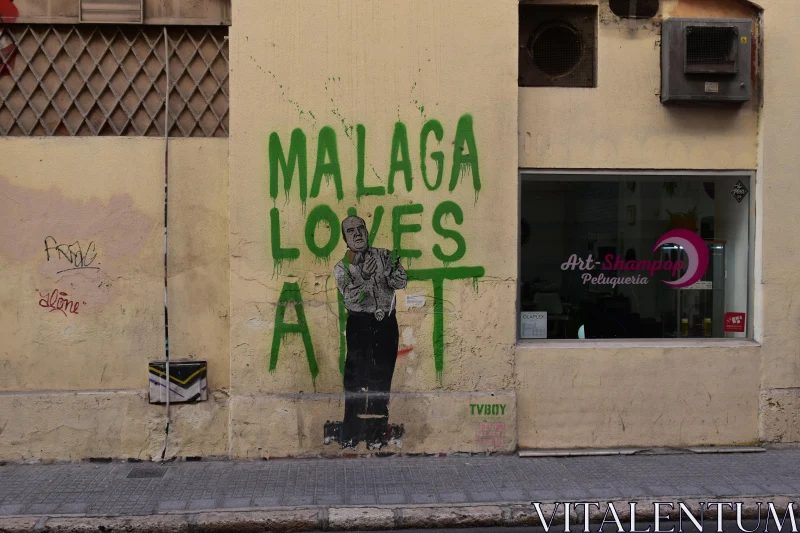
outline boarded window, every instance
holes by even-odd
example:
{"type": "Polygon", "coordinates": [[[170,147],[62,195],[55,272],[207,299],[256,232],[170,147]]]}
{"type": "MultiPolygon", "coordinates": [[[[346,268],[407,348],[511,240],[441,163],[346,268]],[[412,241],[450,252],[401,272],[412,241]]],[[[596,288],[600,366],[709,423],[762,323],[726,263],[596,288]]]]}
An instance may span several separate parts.
{"type": "MultiPolygon", "coordinates": [[[[163,27],[143,26],[9,24],[0,28],[0,42],[5,43],[0,60],[6,67],[0,70],[0,136],[163,136],[166,81],[163,27]]],[[[170,54],[170,137],[227,137],[229,118],[229,61],[227,27],[169,26],[168,30],[170,54]]]]}

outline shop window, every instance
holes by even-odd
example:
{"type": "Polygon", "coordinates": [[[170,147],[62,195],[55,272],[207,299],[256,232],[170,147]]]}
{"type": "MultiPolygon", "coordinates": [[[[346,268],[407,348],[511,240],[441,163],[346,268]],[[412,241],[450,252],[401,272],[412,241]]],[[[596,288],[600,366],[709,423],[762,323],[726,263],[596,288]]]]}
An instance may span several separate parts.
{"type": "Polygon", "coordinates": [[[557,339],[742,338],[750,337],[750,300],[752,183],[750,173],[717,173],[684,175],[546,174],[521,172],[520,285],[520,337],[557,339]]]}

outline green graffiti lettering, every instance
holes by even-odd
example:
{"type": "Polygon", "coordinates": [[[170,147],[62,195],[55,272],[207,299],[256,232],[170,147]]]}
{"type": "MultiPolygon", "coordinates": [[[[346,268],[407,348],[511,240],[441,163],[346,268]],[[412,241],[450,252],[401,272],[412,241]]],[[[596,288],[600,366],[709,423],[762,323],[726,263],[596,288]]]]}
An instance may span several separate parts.
{"type": "Polygon", "coordinates": [[[436,190],[441,184],[443,178],[444,162],[444,153],[441,151],[432,152],[429,156],[436,162],[437,170],[437,175],[435,183],[431,185],[428,180],[427,175],[426,155],[427,149],[427,141],[430,133],[433,133],[438,143],[441,142],[444,134],[443,128],[440,122],[432,119],[426,122],[423,126],[420,136],[420,164],[423,181],[428,190],[436,190]]]}
{"type": "Polygon", "coordinates": [[[434,245],[432,250],[435,257],[445,263],[450,263],[455,262],[463,258],[466,252],[466,242],[463,236],[458,232],[454,230],[445,229],[442,225],[442,218],[448,215],[452,215],[456,224],[461,225],[464,219],[463,212],[459,205],[451,201],[444,201],[435,208],[432,222],[434,231],[443,237],[451,239],[456,242],[456,249],[452,254],[446,255],[439,244],[434,245]]]}
{"type": "Polygon", "coordinates": [[[478,412],[478,416],[479,415],[483,414],[484,409],[484,405],[482,404],[478,404],[477,408],[478,412]]]}
{"type": "MultiPolygon", "coordinates": [[[[373,220],[370,229],[368,239],[369,245],[372,246],[379,230],[385,210],[383,206],[377,206],[375,210],[373,220]]],[[[348,216],[358,216],[357,211],[355,207],[350,207],[347,211],[348,216]]]]}
{"type": "Polygon", "coordinates": [[[312,379],[314,384],[319,372],[310,333],[304,311],[299,283],[285,282],[280,295],[276,314],[270,358],[269,372],[274,374],[277,364],[281,343],[285,335],[296,334],[301,335],[303,342],[312,379]],[[285,323],[285,316],[286,308],[293,304],[297,317],[298,323],[285,323]]]}
{"type": "Polygon", "coordinates": [[[471,412],[472,415],[476,414],[475,413],[475,409],[476,405],[474,404],[470,404],[471,412]]]}
{"type": "Polygon", "coordinates": [[[479,192],[481,188],[478,155],[473,129],[473,119],[471,115],[465,114],[459,120],[457,127],[454,145],[453,164],[451,172],[451,178],[449,186],[450,191],[454,190],[458,181],[459,176],[471,173],[475,192],[479,192]],[[465,143],[468,153],[464,154],[464,147],[465,143]]]}
{"type": "Polygon", "coordinates": [[[340,233],[338,217],[328,205],[322,204],[312,209],[308,216],[305,227],[305,234],[306,244],[309,250],[317,257],[323,259],[327,259],[339,243],[340,233]],[[319,247],[316,242],[315,235],[317,227],[324,222],[327,225],[330,233],[328,241],[324,246],[319,247]]]}
{"type": "Polygon", "coordinates": [[[320,131],[318,141],[318,148],[314,175],[310,194],[311,198],[316,198],[319,194],[323,175],[328,182],[332,177],[336,190],[337,200],[341,201],[343,198],[342,176],[339,161],[337,144],[335,131],[331,128],[325,125],[320,131]]]}
{"type": "Polygon", "coordinates": [[[432,281],[434,298],[433,305],[434,324],[432,337],[434,353],[434,360],[437,379],[441,385],[442,381],[444,364],[444,281],[474,278],[479,278],[485,276],[485,269],[481,267],[445,267],[433,269],[411,269],[407,270],[408,281],[432,281]]]}
{"type": "Polygon", "coordinates": [[[272,254],[274,262],[277,264],[285,260],[291,261],[297,259],[301,253],[298,248],[282,248],[281,245],[280,231],[279,210],[273,207],[270,211],[271,247],[272,254]]]}
{"type": "Polygon", "coordinates": [[[503,415],[504,415],[505,410],[506,406],[505,404],[500,404],[500,414],[503,415]]]}
{"type": "Polygon", "coordinates": [[[358,202],[362,196],[382,196],[386,194],[385,188],[382,186],[365,187],[365,127],[359,123],[356,127],[357,137],[357,164],[356,187],[356,197],[358,202]]]}
{"type": "Polygon", "coordinates": [[[395,189],[394,186],[394,177],[396,172],[401,171],[403,172],[407,192],[412,192],[412,168],[409,154],[407,129],[404,123],[396,122],[392,140],[391,157],[388,181],[388,193],[393,194],[395,189]],[[400,159],[397,158],[399,153],[400,159]]]}
{"type": "Polygon", "coordinates": [[[422,228],[420,224],[401,224],[401,218],[405,215],[421,214],[424,208],[422,204],[405,204],[396,206],[392,209],[392,221],[393,247],[396,252],[398,257],[418,258],[422,256],[422,251],[417,249],[406,249],[402,247],[402,238],[403,234],[420,232],[422,228]]]}
{"type": "Polygon", "coordinates": [[[273,200],[278,197],[279,167],[284,177],[284,192],[288,200],[293,175],[296,167],[298,168],[299,191],[301,202],[305,204],[307,196],[307,161],[306,136],[300,128],[292,130],[288,157],[288,161],[284,154],[278,133],[274,132],[270,134],[268,150],[270,174],[270,194],[273,200]]]}

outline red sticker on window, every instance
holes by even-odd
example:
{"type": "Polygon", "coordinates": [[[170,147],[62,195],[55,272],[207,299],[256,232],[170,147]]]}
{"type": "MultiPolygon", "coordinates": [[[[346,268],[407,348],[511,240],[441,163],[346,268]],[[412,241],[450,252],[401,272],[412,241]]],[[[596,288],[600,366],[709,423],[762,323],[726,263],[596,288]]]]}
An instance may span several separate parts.
{"type": "Polygon", "coordinates": [[[725,312],[724,332],[732,332],[745,333],[745,313],[725,312]]]}

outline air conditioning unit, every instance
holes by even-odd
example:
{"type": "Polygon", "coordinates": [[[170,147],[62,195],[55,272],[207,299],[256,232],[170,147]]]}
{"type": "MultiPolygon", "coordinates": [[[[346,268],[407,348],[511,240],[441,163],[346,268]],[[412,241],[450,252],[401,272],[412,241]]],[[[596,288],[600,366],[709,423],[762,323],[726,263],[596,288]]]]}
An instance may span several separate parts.
{"type": "Polygon", "coordinates": [[[79,19],[81,23],[124,23],[139,24],[143,23],[143,0],[80,0],[79,19]]]}
{"type": "Polygon", "coordinates": [[[519,8],[519,87],[559,86],[566,87],[595,87],[597,6],[558,6],[520,3],[519,8]]]}
{"type": "Polygon", "coordinates": [[[704,19],[672,18],[664,21],[662,29],[662,78],[661,101],[665,103],[683,101],[744,102],[751,100],[752,86],[751,77],[752,19],[704,19]]]}

